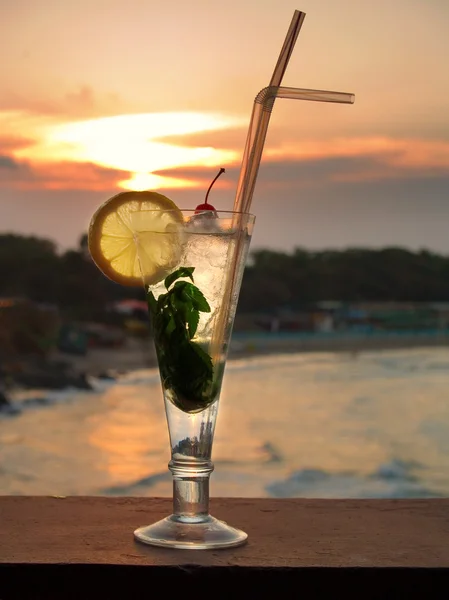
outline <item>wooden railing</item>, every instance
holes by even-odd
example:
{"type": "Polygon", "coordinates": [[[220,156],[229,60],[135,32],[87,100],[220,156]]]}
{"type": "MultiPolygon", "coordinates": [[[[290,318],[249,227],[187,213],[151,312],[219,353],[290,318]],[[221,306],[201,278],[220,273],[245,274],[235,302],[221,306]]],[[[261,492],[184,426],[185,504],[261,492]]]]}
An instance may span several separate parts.
{"type": "Polygon", "coordinates": [[[195,599],[310,598],[394,598],[399,600],[411,598],[449,598],[449,499],[399,500],[211,499],[211,511],[213,515],[249,533],[249,543],[239,548],[215,551],[171,550],[148,547],[134,541],[132,533],[136,527],[154,522],[171,512],[170,499],[159,498],[55,497],[20,497],[0,496],[0,600],[119,598],[195,599]]]}

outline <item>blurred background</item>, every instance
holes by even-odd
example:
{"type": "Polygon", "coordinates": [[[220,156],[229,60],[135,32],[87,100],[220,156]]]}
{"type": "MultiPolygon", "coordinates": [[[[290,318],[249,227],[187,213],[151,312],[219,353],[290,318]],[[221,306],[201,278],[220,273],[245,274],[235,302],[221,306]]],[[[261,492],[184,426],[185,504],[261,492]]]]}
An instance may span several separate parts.
{"type": "Polygon", "coordinates": [[[0,494],[102,494],[171,495],[168,434],[143,289],[123,288],[106,279],[94,265],[87,249],[87,229],[91,216],[103,201],[125,189],[156,189],[185,209],[199,204],[220,167],[227,168],[209,196],[216,208],[231,210],[254,97],[268,83],[295,8],[307,14],[282,84],[356,93],[354,106],[279,100],[274,107],[251,210],[257,217],[249,262],[244,277],[227,368],[214,447],[213,494],[226,496],[403,497],[447,496],[449,492],[449,182],[448,51],[449,4],[444,0],[380,0],[375,5],[355,0],[289,1],[194,0],[163,5],[152,1],[84,0],[68,5],[47,0],[0,0],[2,14],[0,116],[0,494]]]}

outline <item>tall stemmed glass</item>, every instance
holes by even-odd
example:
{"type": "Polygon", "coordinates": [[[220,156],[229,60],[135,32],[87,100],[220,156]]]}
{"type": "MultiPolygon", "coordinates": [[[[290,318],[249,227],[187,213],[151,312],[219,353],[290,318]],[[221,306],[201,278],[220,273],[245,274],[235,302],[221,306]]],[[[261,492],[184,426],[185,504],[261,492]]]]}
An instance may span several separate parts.
{"type": "MultiPolygon", "coordinates": [[[[221,548],[243,544],[248,536],[209,515],[209,478],[213,468],[211,456],[213,438],[218,409],[218,402],[239,292],[254,221],[249,213],[271,113],[276,98],[285,98],[349,104],[354,102],[354,94],[330,91],[281,87],[281,82],[305,16],[301,11],[295,11],[269,85],[255,97],[237,188],[233,213],[183,211],[183,217],[175,227],[171,215],[169,228],[149,231],[135,222],[133,228],[142,273],[147,288],[149,309],[154,327],[154,334],[170,436],[172,457],[169,467],[173,475],[173,514],[157,523],[135,530],[135,538],[150,544],[183,548],[221,548]],[[154,279],[154,246],[159,250],[165,246],[168,251],[160,256],[161,273],[170,265],[171,271],[164,281],[155,286],[147,284],[154,279]],[[164,243],[152,243],[157,235],[164,235],[164,243]],[[173,248],[180,248],[179,253],[173,252],[173,248]]],[[[136,216],[137,222],[142,216],[141,210],[136,216]]],[[[164,222],[164,211],[159,218],[164,222]]],[[[154,222],[153,217],[146,222],[154,222]]]]}
{"type": "Polygon", "coordinates": [[[137,540],[151,545],[199,549],[232,547],[246,542],[247,534],[209,515],[209,479],[214,467],[211,457],[214,433],[219,405],[219,399],[241,282],[255,218],[251,214],[230,212],[182,210],[182,221],[163,210],[147,219],[142,212],[135,213],[133,227],[137,252],[147,295],[162,386],[171,447],[171,458],[169,468],[173,476],[173,513],[160,521],[137,529],[134,533],[137,540]],[[148,285],[147,281],[154,277],[155,245],[160,251],[160,261],[167,269],[167,257],[171,262],[170,274],[155,285],[148,285]],[[171,224],[167,230],[147,231],[139,223],[165,221],[171,224]]]}

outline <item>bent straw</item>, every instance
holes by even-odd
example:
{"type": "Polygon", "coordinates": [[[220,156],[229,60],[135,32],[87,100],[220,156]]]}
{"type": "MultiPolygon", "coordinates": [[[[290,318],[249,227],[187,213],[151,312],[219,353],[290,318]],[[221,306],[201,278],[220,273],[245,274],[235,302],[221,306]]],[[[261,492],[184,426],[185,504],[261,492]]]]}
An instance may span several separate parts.
{"type": "Polygon", "coordinates": [[[354,100],[354,95],[350,93],[319,90],[284,87],[269,86],[262,89],[255,98],[247,138],[237,189],[234,210],[240,212],[249,212],[257,177],[272,109],[276,98],[300,99],[310,101],[353,104],[354,100]]]}
{"type": "MultiPolygon", "coordinates": [[[[224,302],[225,308],[220,313],[216,329],[216,334],[211,342],[211,350],[213,354],[219,352],[219,342],[227,325],[232,322],[231,306],[235,288],[239,283],[237,263],[244,258],[241,254],[244,246],[245,224],[245,217],[240,213],[249,211],[259,167],[272,108],[276,97],[295,98],[332,102],[352,103],[355,97],[351,94],[341,94],[337,92],[327,92],[315,90],[301,90],[293,88],[281,88],[280,85],[306,13],[295,11],[269,86],[261,91],[255,99],[244,151],[234,207],[234,211],[240,214],[237,230],[239,235],[236,240],[235,255],[232,267],[228,272],[227,285],[229,297],[224,302]]],[[[240,276],[244,275],[242,269],[240,276]]]]}
{"type": "Polygon", "coordinates": [[[295,10],[293,15],[292,20],[277,62],[270,82],[269,86],[280,86],[286,69],[300,30],[306,15],[302,11],[295,10]]]}
{"type": "MultiPolygon", "coordinates": [[[[230,321],[231,313],[232,299],[236,285],[239,285],[238,278],[238,261],[244,259],[241,255],[244,244],[243,240],[246,224],[242,226],[242,222],[240,219],[237,228],[239,232],[236,242],[235,255],[233,264],[228,273],[227,286],[229,295],[227,304],[227,308],[221,311],[216,328],[217,336],[211,341],[211,349],[213,353],[219,351],[219,341],[224,333],[225,328],[230,321]]],[[[295,10],[270,82],[270,87],[275,89],[279,88],[305,17],[305,13],[295,10]]],[[[254,161],[248,159],[253,148],[253,139],[251,135],[251,125],[250,125],[245,146],[241,172],[246,173],[248,164],[253,165],[254,161]]],[[[234,211],[239,211],[241,200],[239,193],[234,204],[234,211]]],[[[265,140],[266,129],[268,126],[269,114],[266,122],[265,133],[263,137],[265,140]]],[[[254,108],[253,114],[250,124],[254,123],[254,108]]],[[[246,176],[242,181],[246,182],[246,176]]],[[[240,274],[243,275],[243,269],[240,274]]]]}
{"type": "MultiPolygon", "coordinates": [[[[295,10],[275,67],[268,87],[276,87],[280,86],[298,36],[306,15],[302,11],[295,10]]],[[[251,134],[255,120],[255,109],[256,105],[254,105],[247,136],[242,162],[237,193],[234,204],[234,211],[241,212],[242,194],[242,187],[248,171],[248,162],[252,163],[253,161],[250,156],[253,148],[253,139],[251,134]]],[[[263,136],[264,140],[270,116],[268,115],[260,125],[265,128],[265,133],[263,136]]]]}

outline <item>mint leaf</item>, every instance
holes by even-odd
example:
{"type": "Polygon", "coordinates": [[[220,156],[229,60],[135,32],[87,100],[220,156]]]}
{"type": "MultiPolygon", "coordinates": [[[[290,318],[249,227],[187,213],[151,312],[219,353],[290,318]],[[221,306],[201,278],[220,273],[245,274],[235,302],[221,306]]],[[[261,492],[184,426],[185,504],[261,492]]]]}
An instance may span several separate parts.
{"type": "Polygon", "coordinates": [[[211,357],[195,342],[191,341],[180,346],[182,359],[176,367],[171,373],[171,381],[172,387],[180,401],[189,403],[189,405],[196,404],[197,408],[205,407],[211,399],[211,386],[213,378],[213,367],[211,357]]]}
{"type": "Polygon", "coordinates": [[[167,290],[168,290],[174,281],[181,278],[190,278],[193,283],[194,279],[192,274],[196,267],[181,267],[166,277],[164,281],[164,284],[167,290]]]}
{"type": "Polygon", "coordinates": [[[191,341],[190,346],[201,360],[203,364],[204,369],[208,371],[212,376],[213,367],[212,360],[209,354],[197,343],[191,341]]]}
{"type": "Polygon", "coordinates": [[[153,316],[154,328],[155,337],[160,337],[166,331],[169,326],[169,323],[172,316],[170,312],[165,312],[159,311],[153,316]]]}
{"type": "Polygon", "coordinates": [[[194,309],[193,309],[189,311],[189,312],[186,319],[187,322],[190,339],[192,339],[196,333],[199,321],[199,311],[194,309]]]}
{"type": "Polygon", "coordinates": [[[175,330],[176,329],[176,325],[175,320],[173,315],[170,315],[170,316],[167,323],[165,328],[165,332],[167,335],[171,335],[175,330]]]}
{"type": "Polygon", "coordinates": [[[194,267],[181,267],[165,279],[166,293],[160,295],[157,301],[151,291],[147,292],[148,305],[152,316],[155,344],[163,386],[173,392],[172,402],[180,409],[190,413],[197,412],[207,407],[214,399],[213,387],[214,369],[211,357],[198,343],[193,341],[200,319],[200,312],[210,312],[211,308],[201,291],[193,284],[193,275],[194,267]],[[175,281],[180,278],[189,278],[192,282],[186,281],[175,281]]]}
{"type": "Polygon", "coordinates": [[[202,293],[197,287],[190,283],[186,282],[177,282],[174,287],[180,286],[180,288],[182,284],[182,296],[186,302],[190,302],[195,309],[204,312],[211,312],[211,308],[206,299],[202,293]]]}

